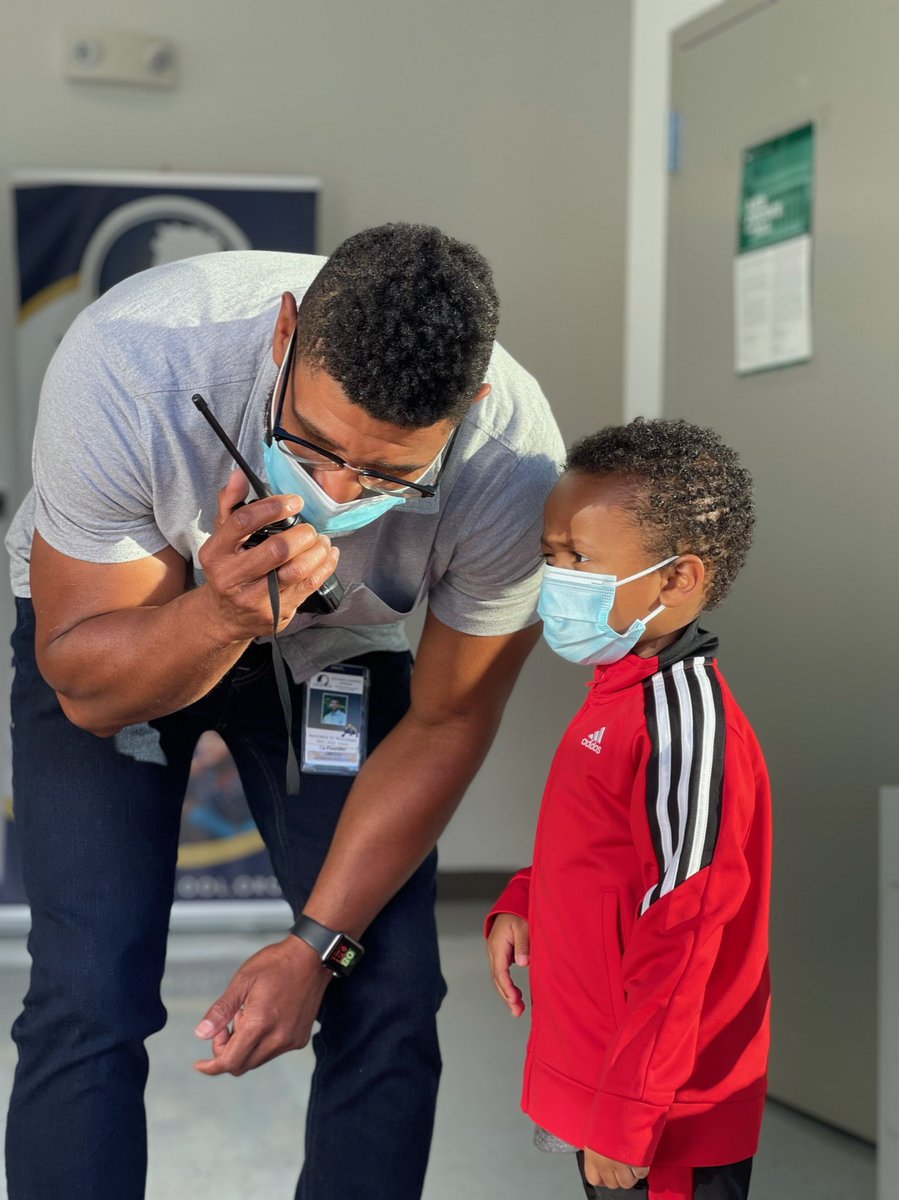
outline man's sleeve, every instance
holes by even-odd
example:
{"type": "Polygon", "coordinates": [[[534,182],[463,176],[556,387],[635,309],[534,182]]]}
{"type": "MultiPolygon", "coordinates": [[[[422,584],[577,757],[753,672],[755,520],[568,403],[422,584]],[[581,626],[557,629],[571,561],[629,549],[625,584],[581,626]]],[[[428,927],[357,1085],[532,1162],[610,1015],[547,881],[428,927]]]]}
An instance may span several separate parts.
{"type": "Polygon", "coordinates": [[[544,502],[559,476],[559,462],[547,451],[536,452],[522,459],[508,452],[502,470],[481,481],[477,490],[466,491],[463,513],[456,511],[446,514],[453,525],[452,548],[442,575],[430,591],[429,604],[435,615],[446,625],[463,633],[491,636],[512,633],[535,623],[542,562],[540,547],[544,502]]]}
{"type": "Polygon", "coordinates": [[[147,439],[141,427],[139,404],[125,390],[123,365],[113,362],[88,313],[82,313],[64,337],[47,370],[43,384],[33,452],[35,503],[35,528],[53,548],[73,558],[98,563],[126,562],[156,553],[168,543],[154,521],[147,439]]]}
{"type": "Polygon", "coordinates": [[[506,887],[485,920],[485,937],[489,937],[495,917],[503,913],[507,913],[527,919],[529,898],[531,868],[527,867],[517,872],[506,887]]]}
{"type": "Polygon", "coordinates": [[[752,759],[739,733],[726,729],[723,696],[715,669],[698,661],[652,677],[644,686],[647,732],[632,800],[632,825],[646,889],[622,959],[622,981],[626,1002],[623,1016],[608,1052],[585,1132],[586,1145],[613,1159],[642,1166],[651,1164],[676,1091],[693,1074],[699,1023],[709,976],[716,961],[724,927],[740,911],[751,882],[744,848],[755,810],[759,783],[752,759]]]}

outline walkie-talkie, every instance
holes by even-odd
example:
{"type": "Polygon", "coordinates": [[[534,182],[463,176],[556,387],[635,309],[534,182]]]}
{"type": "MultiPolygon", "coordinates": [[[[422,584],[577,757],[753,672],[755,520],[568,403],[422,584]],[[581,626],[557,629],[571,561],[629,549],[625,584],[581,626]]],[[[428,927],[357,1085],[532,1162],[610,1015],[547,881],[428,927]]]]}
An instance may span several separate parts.
{"type": "MultiPolygon", "coordinates": [[[[206,419],[237,465],[246,476],[256,494],[256,498],[246,503],[253,503],[260,499],[269,497],[274,494],[249,466],[213,414],[204,398],[199,394],[193,394],[192,401],[206,419]]],[[[320,588],[309,596],[299,608],[300,612],[324,614],[336,611],[343,597],[344,590],[336,575],[331,575],[320,588]]],[[[283,531],[302,521],[303,517],[300,513],[262,527],[251,535],[244,544],[251,547],[261,543],[274,533],[283,531]]]]}

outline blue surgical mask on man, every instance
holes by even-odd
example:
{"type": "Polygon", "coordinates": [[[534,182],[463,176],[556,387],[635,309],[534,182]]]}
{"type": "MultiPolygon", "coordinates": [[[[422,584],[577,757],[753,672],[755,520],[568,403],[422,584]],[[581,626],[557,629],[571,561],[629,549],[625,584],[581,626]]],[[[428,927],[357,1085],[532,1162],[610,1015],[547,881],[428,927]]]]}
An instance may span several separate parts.
{"type": "Polygon", "coordinates": [[[271,441],[263,446],[265,472],[275,494],[297,494],[303,499],[302,520],[312,525],[318,532],[332,536],[345,534],[366,526],[406,500],[406,496],[376,495],[364,496],[347,502],[339,503],[329,496],[318,484],[313,477],[280,442],[271,441]]]}
{"type": "Polygon", "coordinates": [[[647,575],[676,560],[679,556],[675,555],[622,580],[613,575],[597,574],[545,565],[538,603],[538,612],[543,622],[543,636],[553,650],[568,661],[582,665],[608,665],[621,659],[636,645],[650,621],[664,611],[665,605],[659,606],[645,618],[635,620],[625,632],[619,633],[610,626],[609,621],[617,588],[647,575]]]}

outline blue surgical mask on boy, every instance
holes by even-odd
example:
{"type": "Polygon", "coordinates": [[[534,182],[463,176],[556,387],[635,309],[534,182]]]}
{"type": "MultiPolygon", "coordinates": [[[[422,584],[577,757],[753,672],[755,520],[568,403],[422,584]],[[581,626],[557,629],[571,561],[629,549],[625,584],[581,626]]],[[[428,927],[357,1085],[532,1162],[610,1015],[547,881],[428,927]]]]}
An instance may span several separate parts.
{"type": "Polygon", "coordinates": [[[613,575],[596,574],[545,565],[537,609],[543,623],[543,636],[553,650],[568,661],[582,665],[607,665],[620,660],[636,645],[650,621],[664,610],[664,604],[658,607],[643,620],[635,620],[623,634],[610,627],[609,620],[618,587],[647,575],[676,560],[679,556],[675,555],[622,580],[613,575]]]}
{"type": "Polygon", "coordinates": [[[343,503],[336,502],[320,487],[309,472],[278,442],[273,441],[263,446],[264,464],[268,480],[275,494],[297,494],[303,499],[302,520],[311,524],[316,531],[331,536],[348,533],[368,525],[391,509],[406,502],[404,496],[379,495],[365,496],[343,503]]]}

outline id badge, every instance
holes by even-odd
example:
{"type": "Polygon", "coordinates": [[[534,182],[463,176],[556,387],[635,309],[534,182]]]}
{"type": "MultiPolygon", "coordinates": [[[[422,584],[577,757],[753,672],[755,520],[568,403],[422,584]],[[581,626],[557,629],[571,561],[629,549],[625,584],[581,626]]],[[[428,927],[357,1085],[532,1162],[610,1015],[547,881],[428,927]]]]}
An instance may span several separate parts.
{"type": "Polygon", "coordinates": [[[367,751],[369,669],[351,664],[337,664],[313,675],[305,684],[305,705],[303,729],[301,770],[305,772],[341,775],[354,775],[358,773],[367,751]]]}

